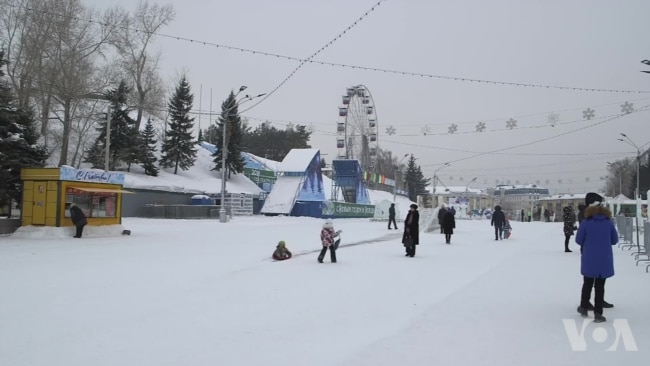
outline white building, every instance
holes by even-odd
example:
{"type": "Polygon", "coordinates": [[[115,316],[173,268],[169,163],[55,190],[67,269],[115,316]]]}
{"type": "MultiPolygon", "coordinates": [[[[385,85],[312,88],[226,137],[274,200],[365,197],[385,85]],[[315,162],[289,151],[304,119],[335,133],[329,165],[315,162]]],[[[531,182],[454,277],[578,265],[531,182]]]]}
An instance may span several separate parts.
{"type": "Polygon", "coordinates": [[[550,194],[548,189],[534,184],[527,185],[500,185],[494,188],[494,192],[495,202],[499,204],[505,212],[517,213],[524,209],[526,216],[532,211],[535,204],[540,198],[548,197],[550,194]]]}

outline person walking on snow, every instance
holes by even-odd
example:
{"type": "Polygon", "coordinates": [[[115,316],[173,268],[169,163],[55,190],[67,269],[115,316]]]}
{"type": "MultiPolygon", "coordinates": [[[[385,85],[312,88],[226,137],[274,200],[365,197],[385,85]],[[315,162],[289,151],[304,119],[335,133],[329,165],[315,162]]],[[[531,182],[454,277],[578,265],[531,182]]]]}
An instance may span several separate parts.
{"type": "MultiPolygon", "coordinates": [[[[503,226],[505,222],[505,215],[500,205],[495,206],[491,221],[491,226],[494,226],[495,232],[495,240],[503,239],[503,226]]],[[[523,214],[522,216],[523,219],[523,214]]],[[[523,213],[523,209],[522,212],[523,213]]]]}
{"type": "Polygon", "coordinates": [[[577,229],[575,224],[576,220],[573,210],[572,206],[567,206],[563,208],[563,224],[564,222],[563,230],[565,237],[565,249],[564,251],[568,253],[573,252],[569,248],[569,244],[571,236],[573,236],[575,230],[577,229]]]}
{"type": "Polygon", "coordinates": [[[389,220],[388,229],[391,230],[391,223],[393,224],[396,230],[398,229],[396,223],[396,219],[395,204],[393,203],[391,203],[391,205],[389,209],[389,220]]]}
{"type": "Polygon", "coordinates": [[[342,232],[340,230],[336,232],[334,230],[333,223],[331,219],[327,219],[322,228],[320,235],[322,245],[322,249],[318,257],[318,262],[323,264],[323,260],[329,247],[330,253],[330,258],[332,263],[337,263],[336,253],[335,242],[334,238],[342,232]]]}
{"type": "Polygon", "coordinates": [[[415,204],[411,204],[410,208],[404,223],[404,232],[402,242],[405,247],[407,257],[414,257],[416,250],[416,246],[419,245],[419,213],[417,210],[418,206],[415,204]]]}
{"type": "Polygon", "coordinates": [[[606,279],[614,276],[613,245],[618,244],[618,233],[612,219],[612,213],[608,208],[602,205],[603,197],[595,193],[588,193],[585,200],[586,205],[585,214],[585,219],[578,229],[575,240],[581,247],[581,272],[583,279],[580,304],[577,310],[583,317],[587,317],[590,305],[589,301],[591,296],[592,286],[595,290],[594,307],[594,322],[605,322],[607,318],[603,316],[605,284],[606,279]]]}
{"type": "Polygon", "coordinates": [[[439,209],[437,217],[438,217],[438,223],[440,226],[440,233],[442,234],[444,233],[443,228],[443,221],[447,211],[445,204],[443,203],[439,209]]]}
{"type": "Polygon", "coordinates": [[[442,225],[445,236],[446,244],[450,244],[451,236],[453,235],[453,231],[455,227],[455,218],[453,213],[449,211],[444,216],[442,225]]]}
{"type": "Polygon", "coordinates": [[[74,238],[81,238],[85,225],[87,225],[87,218],[83,212],[75,203],[71,203],[69,208],[71,220],[76,228],[76,233],[74,238]]]}

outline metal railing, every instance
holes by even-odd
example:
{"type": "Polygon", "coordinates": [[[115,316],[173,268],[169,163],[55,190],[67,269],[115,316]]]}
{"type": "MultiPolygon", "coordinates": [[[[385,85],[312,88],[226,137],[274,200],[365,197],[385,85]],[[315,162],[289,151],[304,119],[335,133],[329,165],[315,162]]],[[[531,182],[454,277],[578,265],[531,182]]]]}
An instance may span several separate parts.
{"type": "MultiPolygon", "coordinates": [[[[176,219],[218,219],[219,217],[220,206],[216,205],[146,205],[138,208],[136,217],[153,218],[176,219]]],[[[232,216],[231,207],[226,206],[226,213],[228,216],[232,216]]]]}

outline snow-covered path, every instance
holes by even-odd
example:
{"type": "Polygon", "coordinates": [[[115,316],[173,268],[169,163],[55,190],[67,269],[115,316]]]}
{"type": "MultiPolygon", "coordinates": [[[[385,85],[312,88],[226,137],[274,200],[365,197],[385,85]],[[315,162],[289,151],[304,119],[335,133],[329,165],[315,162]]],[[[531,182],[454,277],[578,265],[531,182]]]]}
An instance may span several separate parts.
{"type": "MultiPolygon", "coordinates": [[[[284,365],[562,365],[647,364],[650,350],[650,276],[634,263],[628,252],[615,248],[617,275],[606,283],[606,298],[617,305],[604,316],[628,319],[639,352],[603,351],[613,340],[598,344],[591,338],[593,323],[587,330],[587,352],[572,352],[562,321],[563,317],[583,322],[575,311],[581,283],[578,251],[564,254],[561,224],[514,223],[514,239],[494,242],[488,221],[457,221],[458,230],[448,247],[440,234],[422,234],[416,258],[404,258],[400,232],[385,230],[386,224],[361,220],[335,220],[336,229],[343,229],[343,243],[372,242],[339,249],[337,264],[315,262],[321,220],[305,218],[269,218],[251,217],[224,224],[212,221],[126,219],[125,226],[134,231],[131,237],[35,240],[0,237],[0,365],[284,365]],[[285,240],[293,253],[305,253],[285,262],[273,262],[268,259],[278,240],[285,240]]],[[[603,328],[614,334],[610,321],[603,328]]]]}

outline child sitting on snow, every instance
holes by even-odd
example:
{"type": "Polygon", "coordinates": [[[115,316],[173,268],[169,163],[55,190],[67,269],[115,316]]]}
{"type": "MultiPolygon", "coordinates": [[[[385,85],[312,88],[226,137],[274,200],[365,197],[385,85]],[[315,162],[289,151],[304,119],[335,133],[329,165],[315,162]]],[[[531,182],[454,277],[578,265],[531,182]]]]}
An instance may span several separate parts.
{"type": "Polygon", "coordinates": [[[276,247],[275,251],[274,251],[272,256],[274,260],[278,260],[279,261],[289,259],[292,257],[292,253],[286,248],[286,244],[285,241],[280,241],[276,247]]]}

